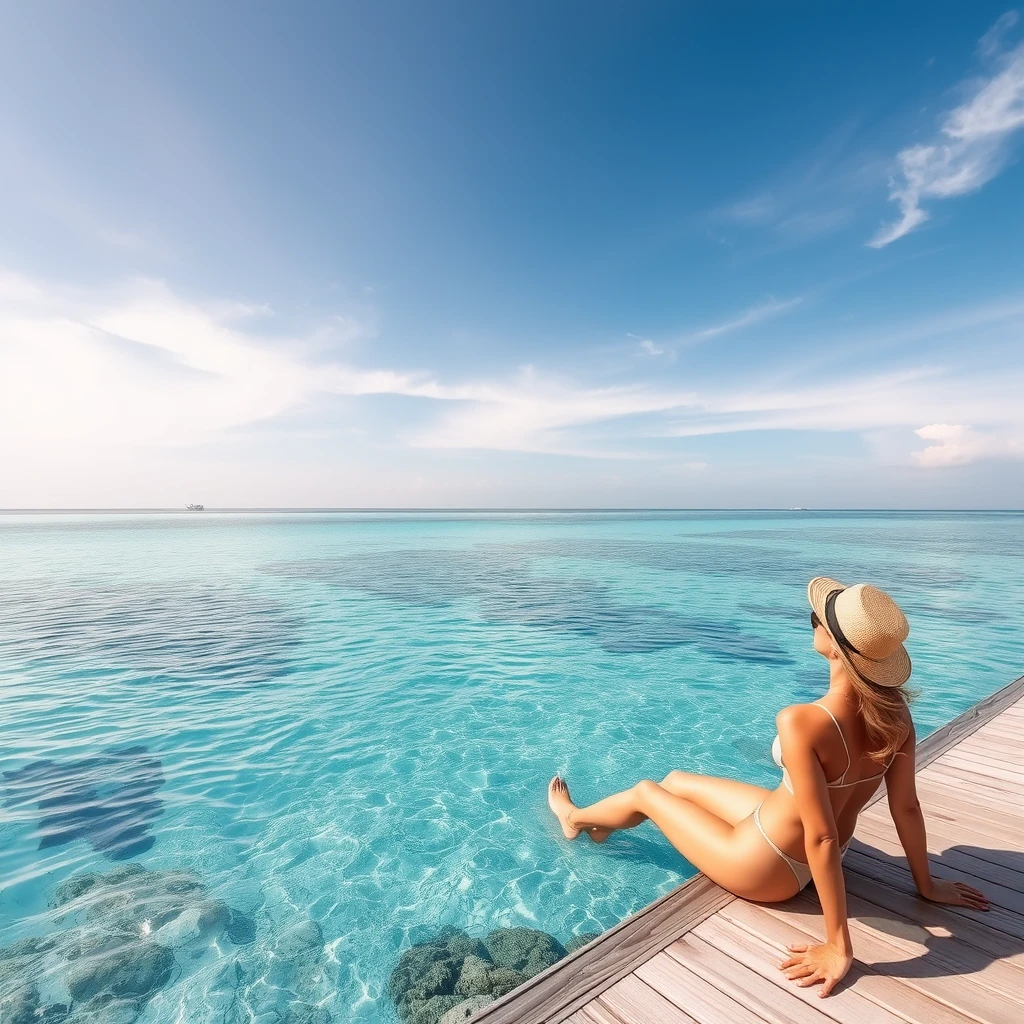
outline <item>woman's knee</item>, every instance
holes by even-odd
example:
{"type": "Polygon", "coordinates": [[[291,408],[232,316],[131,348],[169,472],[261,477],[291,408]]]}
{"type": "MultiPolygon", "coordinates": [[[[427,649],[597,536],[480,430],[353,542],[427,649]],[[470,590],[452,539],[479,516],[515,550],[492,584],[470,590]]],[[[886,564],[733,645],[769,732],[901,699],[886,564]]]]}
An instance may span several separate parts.
{"type": "Polygon", "coordinates": [[[684,791],[692,777],[691,773],[680,770],[671,770],[664,778],[659,785],[677,795],[684,795],[684,791]]]}
{"type": "Polygon", "coordinates": [[[644,779],[637,783],[634,787],[634,792],[638,809],[646,813],[646,807],[649,806],[651,800],[656,794],[664,792],[660,784],[652,780],[644,779]]]}

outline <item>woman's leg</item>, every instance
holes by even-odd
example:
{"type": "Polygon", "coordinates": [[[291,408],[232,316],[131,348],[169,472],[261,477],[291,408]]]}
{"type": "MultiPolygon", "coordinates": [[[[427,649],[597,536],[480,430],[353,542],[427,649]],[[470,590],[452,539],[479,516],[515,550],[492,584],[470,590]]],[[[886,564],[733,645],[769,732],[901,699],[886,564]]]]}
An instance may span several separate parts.
{"type": "Polygon", "coordinates": [[[772,792],[762,787],[736,780],[673,770],[659,784],[674,795],[688,799],[733,825],[752,814],[755,808],[772,792]]]}
{"type": "MultiPolygon", "coordinates": [[[[770,790],[740,781],[673,770],[659,784],[669,792],[692,801],[733,826],[751,814],[754,810],[769,794],[770,790]]],[[[585,829],[568,826],[563,822],[563,829],[568,838],[574,838],[583,830],[594,842],[604,842],[616,828],[632,828],[646,820],[646,815],[634,813],[627,815],[624,824],[612,827],[589,826],[585,829]]],[[[565,795],[561,797],[553,779],[549,791],[549,803],[555,814],[559,815],[558,800],[572,802],[563,780],[558,780],[565,795]]],[[[567,807],[563,806],[560,811],[564,814],[567,807]]]]}
{"type": "Polygon", "coordinates": [[[754,828],[745,824],[738,828],[692,801],[669,792],[656,782],[645,779],[635,786],[584,808],[575,808],[570,804],[565,814],[566,825],[573,829],[631,827],[648,818],[655,823],[677,851],[715,882],[745,898],[760,900],[784,899],[791,895],[792,879],[786,877],[791,872],[773,872],[774,862],[766,866],[766,852],[776,857],[754,828]]]}

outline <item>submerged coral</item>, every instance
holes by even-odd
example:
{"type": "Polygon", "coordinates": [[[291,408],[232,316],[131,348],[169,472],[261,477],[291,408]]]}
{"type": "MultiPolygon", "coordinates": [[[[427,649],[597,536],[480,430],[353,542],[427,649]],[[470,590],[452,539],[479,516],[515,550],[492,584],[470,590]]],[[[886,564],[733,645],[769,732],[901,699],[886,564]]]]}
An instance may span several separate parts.
{"type": "Polygon", "coordinates": [[[56,887],[50,902],[50,916],[59,929],[46,936],[25,939],[0,949],[0,1020],[5,1024],[133,1024],[154,996],[222,939],[226,948],[253,941],[256,925],[249,916],[212,897],[200,879],[185,871],[150,871],[136,864],[126,864],[105,873],[87,872],[72,876],[56,887]]]}
{"type": "Polygon", "coordinates": [[[567,949],[554,937],[542,931],[521,927],[496,929],[480,940],[449,925],[429,941],[414,945],[403,951],[389,981],[389,994],[403,1024],[455,1024],[468,1019],[483,1006],[509,992],[567,955],[567,949]]]}

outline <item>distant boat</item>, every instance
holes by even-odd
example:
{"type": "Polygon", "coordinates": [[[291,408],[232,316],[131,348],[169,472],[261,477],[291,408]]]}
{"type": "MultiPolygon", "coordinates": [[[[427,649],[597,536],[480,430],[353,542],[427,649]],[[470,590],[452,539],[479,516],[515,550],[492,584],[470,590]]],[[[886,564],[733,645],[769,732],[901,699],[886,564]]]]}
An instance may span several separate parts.
{"type": "Polygon", "coordinates": [[[191,511],[204,511],[204,505],[200,504],[189,504],[186,506],[186,510],[191,511]]]}

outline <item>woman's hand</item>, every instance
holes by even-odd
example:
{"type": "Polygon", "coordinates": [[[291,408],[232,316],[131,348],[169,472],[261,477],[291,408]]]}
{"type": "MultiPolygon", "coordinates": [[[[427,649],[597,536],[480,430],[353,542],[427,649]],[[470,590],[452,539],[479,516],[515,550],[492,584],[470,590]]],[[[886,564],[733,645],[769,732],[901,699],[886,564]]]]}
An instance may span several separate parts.
{"type": "Polygon", "coordinates": [[[822,987],[818,994],[821,998],[827,996],[835,986],[848,972],[853,962],[852,953],[846,952],[830,942],[818,945],[791,944],[787,947],[792,955],[779,966],[789,980],[795,980],[799,986],[806,987],[822,981],[822,987]]]}
{"type": "Polygon", "coordinates": [[[989,902],[982,892],[965,883],[951,881],[943,879],[933,879],[927,891],[920,892],[923,897],[933,902],[966,907],[987,911],[989,907],[989,902]]]}

